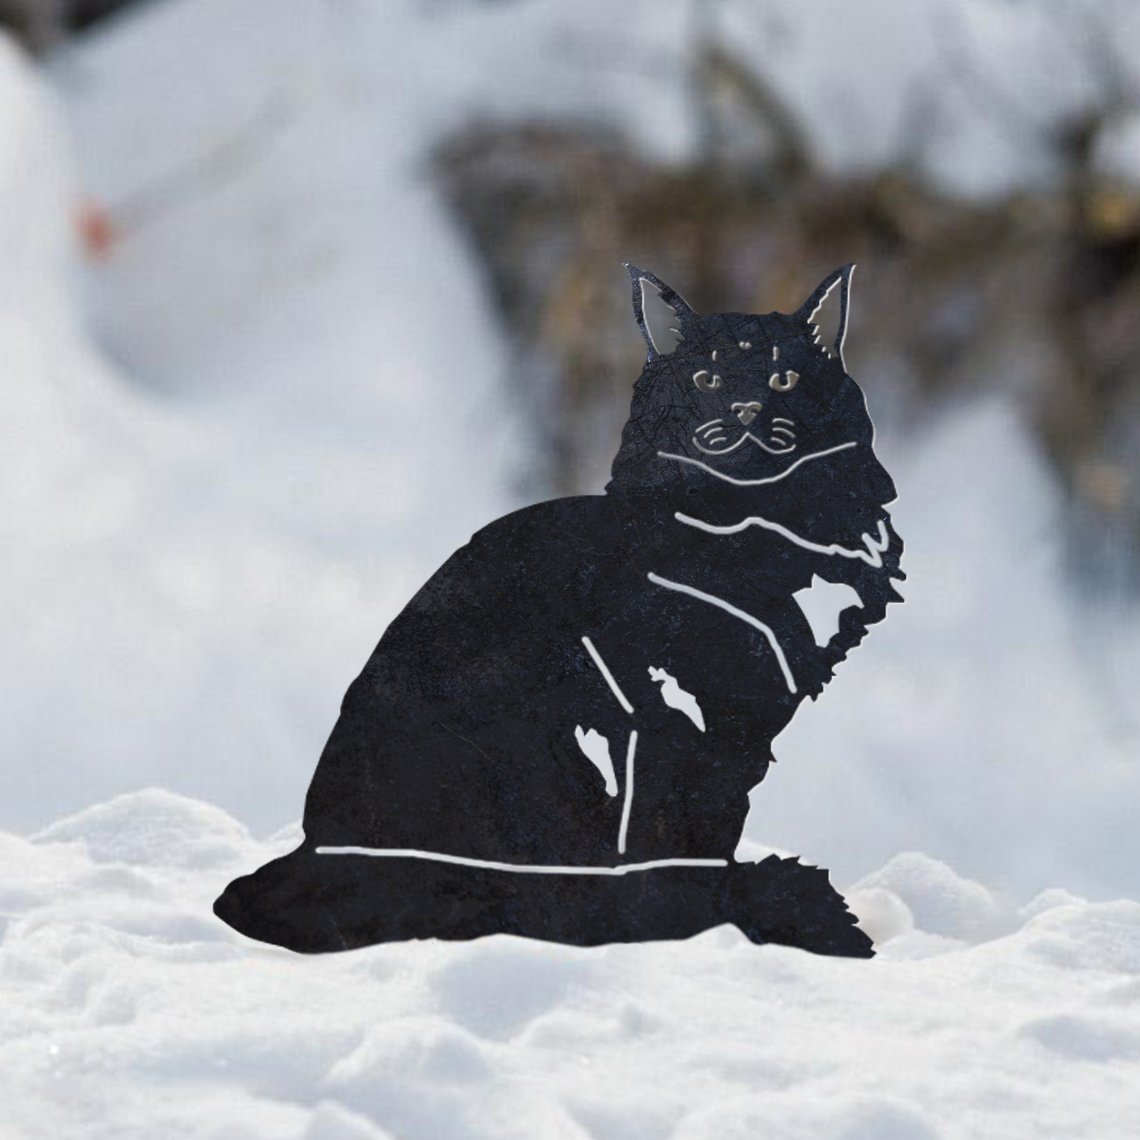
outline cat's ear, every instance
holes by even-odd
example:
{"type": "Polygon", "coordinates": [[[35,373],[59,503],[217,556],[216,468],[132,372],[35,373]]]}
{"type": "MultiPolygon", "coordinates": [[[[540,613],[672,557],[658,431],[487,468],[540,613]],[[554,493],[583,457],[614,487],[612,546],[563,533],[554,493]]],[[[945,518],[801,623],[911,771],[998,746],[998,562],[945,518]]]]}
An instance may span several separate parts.
{"type": "Polygon", "coordinates": [[[647,357],[649,361],[671,354],[684,339],[685,326],[696,314],[678,293],[650,272],[626,263],[632,284],[634,317],[647,344],[647,357]]]}
{"type": "Polygon", "coordinates": [[[855,264],[849,264],[834,271],[823,280],[794,316],[809,326],[815,342],[822,351],[835,358],[844,366],[843,348],[848,322],[850,281],[855,268],[855,264]]]}

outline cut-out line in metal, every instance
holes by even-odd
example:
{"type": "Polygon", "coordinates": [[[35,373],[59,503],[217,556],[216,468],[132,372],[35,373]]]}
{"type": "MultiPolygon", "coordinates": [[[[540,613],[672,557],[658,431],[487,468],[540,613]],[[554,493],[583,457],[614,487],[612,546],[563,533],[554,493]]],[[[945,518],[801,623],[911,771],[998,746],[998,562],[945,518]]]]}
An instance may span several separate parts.
{"type": "MultiPolygon", "coordinates": [[[[787,446],[771,446],[749,431],[744,431],[734,443],[726,447],[709,447],[704,445],[695,434],[692,440],[694,446],[704,454],[716,456],[724,456],[734,451],[748,440],[770,454],[777,455],[788,454],[795,449],[794,435],[791,440],[783,440],[773,437],[773,443],[787,444],[787,446]]],[[[716,444],[727,436],[714,436],[710,433],[706,442],[716,444]]]]}
{"type": "Polygon", "coordinates": [[[867,549],[850,549],[837,544],[818,544],[805,539],[782,525],[758,516],[751,516],[735,524],[721,525],[711,524],[676,511],[674,518],[682,523],[713,534],[728,534],[739,533],[753,525],[778,534],[804,549],[817,553],[863,560],[868,565],[874,568],[882,568],[882,556],[889,544],[885,521],[879,519],[877,540],[867,533],[860,535],[867,549]]]}
{"type": "Polygon", "coordinates": [[[623,806],[618,836],[617,849],[619,854],[625,854],[627,835],[633,799],[634,781],[634,760],[638,735],[636,731],[631,731],[627,750],[624,795],[623,806]]]}
{"type": "Polygon", "coordinates": [[[635,711],[632,705],[625,696],[613,675],[588,636],[583,636],[581,640],[616,698],[627,714],[631,714],[635,711]]]}
{"type": "Polygon", "coordinates": [[[810,585],[794,592],[791,596],[803,614],[811,630],[816,646],[821,648],[827,646],[840,631],[842,614],[849,608],[864,606],[861,596],[851,585],[844,583],[833,583],[813,573],[810,585]]]}
{"type": "Polygon", "coordinates": [[[666,706],[680,711],[702,732],[706,731],[703,712],[695,695],[681,688],[676,678],[662,668],[650,666],[648,670],[651,680],[661,685],[661,695],[666,706]]]}
{"type": "Polygon", "coordinates": [[[776,475],[757,479],[742,479],[730,476],[694,458],[673,453],[657,452],[658,457],[675,460],[696,466],[725,481],[741,486],[756,486],[774,483],[783,479],[804,463],[817,459],[857,446],[856,441],[851,441],[822,451],[803,456],[776,475]]]}
{"type": "Polygon", "coordinates": [[[603,777],[606,794],[612,797],[617,795],[616,776],[609,750],[609,743],[607,738],[591,727],[587,732],[578,724],[575,728],[575,738],[581,751],[603,777]]]}
{"type": "Polygon", "coordinates": [[[800,374],[793,370],[785,370],[782,380],[779,372],[773,372],[769,378],[769,387],[778,392],[787,392],[792,390],[798,382],[800,374]]]}
{"type": "MultiPolygon", "coordinates": [[[[747,440],[753,438],[748,432],[744,432],[740,436],[734,443],[727,447],[723,448],[711,448],[705,447],[694,435],[692,443],[705,454],[721,456],[726,455],[734,451],[739,447],[747,440]]],[[[708,442],[713,443],[718,442],[710,437],[708,442]]],[[[726,436],[719,437],[726,439],[726,436]]]]}
{"type": "MultiPolygon", "coordinates": [[[[776,447],[770,446],[754,436],[750,436],[757,445],[770,454],[777,455],[781,455],[788,454],[796,449],[796,445],[793,440],[788,447],[776,447]]],[[[779,442],[777,439],[773,442],[779,442]]]]}
{"type": "Polygon", "coordinates": [[[798,690],[783,650],[771,628],[754,616],[740,609],[723,599],[690,586],[663,578],[653,572],[649,572],[647,578],[655,584],[688,595],[713,605],[757,629],[765,635],[774,653],[790,692],[794,695],[798,690]]]}
{"type": "Polygon", "coordinates": [[[315,853],[328,856],[357,855],[384,858],[419,858],[425,860],[486,869],[522,873],[555,874],[620,875],[670,866],[723,867],[728,865],[728,860],[717,858],[684,858],[662,859],[611,866],[587,865],[551,865],[523,864],[486,860],[415,849],[383,849],[355,846],[318,846],[315,853]]]}

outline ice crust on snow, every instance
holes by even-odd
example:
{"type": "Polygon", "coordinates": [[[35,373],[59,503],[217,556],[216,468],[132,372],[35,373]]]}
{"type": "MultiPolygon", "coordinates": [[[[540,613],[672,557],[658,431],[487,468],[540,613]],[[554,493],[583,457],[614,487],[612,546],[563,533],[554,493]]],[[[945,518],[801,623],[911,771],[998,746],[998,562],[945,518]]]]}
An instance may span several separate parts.
{"type": "Polygon", "coordinates": [[[266,1137],[272,1140],[472,1140],[783,1137],[787,1140],[1076,1136],[1121,1140],[1133,1135],[1140,1061],[1140,903],[1093,903],[1056,893],[1028,919],[1009,902],[979,907],[980,888],[934,860],[903,855],[869,877],[858,893],[897,902],[885,910],[899,930],[870,962],[820,958],[779,946],[756,947],[729,926],[684,942],[577,949],[500,936],[465,944],[407,943],[311,959],[248,941],[211,916],[208,903],[225,882],[279,850],[244,836],[225,812],[201,802],[145,791],[60,822],[31,839],[0,834],[7,929],[0,947],[0,1101],[5,1107],[5,1140],[266,1137]],[[200,860],[195,831],[231,839],[230,853],[200,860]],[[910,927],[909,903],[931,928],[963,934],[955,940],[910,927]],[[104,841],[112,819],[126,826],[130,838],[118,850],[104,841]],[[1009,932],[987,940],[982,928],[995,921],[1009,932]]]}

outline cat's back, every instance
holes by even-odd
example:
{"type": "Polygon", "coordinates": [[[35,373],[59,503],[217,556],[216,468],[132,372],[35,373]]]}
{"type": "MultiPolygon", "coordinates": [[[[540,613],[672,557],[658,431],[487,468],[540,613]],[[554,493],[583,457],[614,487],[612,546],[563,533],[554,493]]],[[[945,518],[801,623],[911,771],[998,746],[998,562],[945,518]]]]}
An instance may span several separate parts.
{"type": "Polygon", "coordinates": [[[401,621],[446,613],[452,621],[463,615],[476,617],[490,606],[514,609],[540,598],[548,602],[554,590],[565,600],[581,596],[607,567],[620,564],[621,529],[611,503],[605,495],[559,498],[527,506],[498,518],[475,533],[469,541],[453,553],[414,596],[390,628],[394,631],[401,621]]]}
{"type": "Polygon", "coordinates": [[[581,637],[584,612],[597,613],[615,596],[621,579],[628,575],[628,557],[623,557],[621,528],[611,501],[604,495],[559,498],[527,506],[499,518],[479,530],[441,565],[390,624],[357,681],[370,687],[403,687],[409,674],[417,676],[421,686],[461,678],[482,688],[493,686],[507,660],[531,661],[543,646],[558,644],[561,636],[581,637]]]}

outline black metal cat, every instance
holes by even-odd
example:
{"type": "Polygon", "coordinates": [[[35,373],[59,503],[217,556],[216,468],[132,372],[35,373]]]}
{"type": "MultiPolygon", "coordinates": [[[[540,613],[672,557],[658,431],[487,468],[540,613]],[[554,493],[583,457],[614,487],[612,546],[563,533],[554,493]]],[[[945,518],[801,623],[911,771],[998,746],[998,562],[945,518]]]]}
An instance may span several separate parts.
{"type": "Polygon", "coordinates": [[[653,274],[632,267],[634,311],[649,350],[605,494],[544,502],[496,520],[451,557],[393,621],[347,695],[308,792],[301,848],[232,883],[215,905],[216,914],[247,935],[303,951],[323,951],[416,937],[462,938],[504,932],[580,944],[681,937],[730,921],[752,938],[852,956],[871,956],[871,946],[822,870],[772,856],[758,864],[734,862],[752,790],[766,775],[772,741],[894,599],[902,546],[885,509],[896,489],[872,450],[873,430],[861,391],[844,368],[850,265],[830,275],[796,313],[699,315],[653,274]],[[825,306],[838,308],[833,345],[821,347],[816,322],[825,306]],[[651,301],[669,316],[664,330],[645,311],[651,301]]]}

